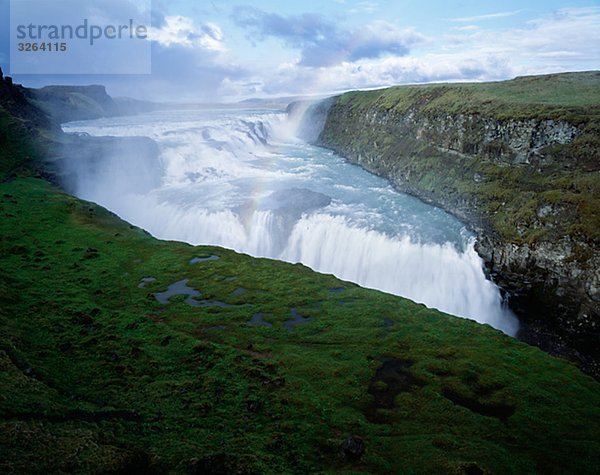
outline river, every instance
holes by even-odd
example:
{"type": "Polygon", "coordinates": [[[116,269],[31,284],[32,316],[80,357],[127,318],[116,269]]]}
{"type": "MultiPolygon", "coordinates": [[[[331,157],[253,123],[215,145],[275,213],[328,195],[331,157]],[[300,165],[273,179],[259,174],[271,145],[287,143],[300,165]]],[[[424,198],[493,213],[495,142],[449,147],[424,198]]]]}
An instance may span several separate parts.
{"type": "Polygon", "coordinates": [[[205,109],[201,110],[161,111],[137,115],[68,123],[62,126],[66,133],[86,133],[93,136],[144,136],[153,139],[159,146],[158,158],[131,153],[124,157],[101,157],[91,169],[84,163],[70,165],[76,196],[103,205],[129,222],[145,229],[157,238],[221,246],[252,255],[302,263],[320,272],[329,273],[364,286],[403,296],[454,315],[486,323],[510,335],[518,331],[518,320],[503,302],[500,291],[485,275],[483,262],[474,250],[475,236],[458,220],[444,211],[394,190],[388,182],[348,163],[331,151],[311,145],[295,136],[296,124],[280,111],[262,110],[205,109]]]}

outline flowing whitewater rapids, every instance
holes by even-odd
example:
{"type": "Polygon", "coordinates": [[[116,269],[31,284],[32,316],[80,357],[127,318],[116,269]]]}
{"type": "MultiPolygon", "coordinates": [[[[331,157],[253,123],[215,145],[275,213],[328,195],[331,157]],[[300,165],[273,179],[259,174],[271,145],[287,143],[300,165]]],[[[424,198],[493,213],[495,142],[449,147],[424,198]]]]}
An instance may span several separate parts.
{"type": "Polygon", "coordinates": [[[151,157],[135,153],[97,158],[94,163],[70,161],[68,173],[73,177],[75,194],[84,199],[96,202],[159,238],[222,246],[252,255],[302,263],[320,272],[329,273],[364,286],[403,296],[449,313],[489,324],[513,336],[518,328],[518,320],[504,305],[498,288],[486,278],[482,261],[474,250],[474,236],[457,220],[443,211],[395,190],[384,180],[348,163],[330,151],[310,145],[295,137],[295,125],[285,114],[270,111],[218,110],[162,111],[142,115],[67,123],[62,128],[68,133],[86,133],[93,136],[146,136],[159,143],[159,157],[151,157]]]}

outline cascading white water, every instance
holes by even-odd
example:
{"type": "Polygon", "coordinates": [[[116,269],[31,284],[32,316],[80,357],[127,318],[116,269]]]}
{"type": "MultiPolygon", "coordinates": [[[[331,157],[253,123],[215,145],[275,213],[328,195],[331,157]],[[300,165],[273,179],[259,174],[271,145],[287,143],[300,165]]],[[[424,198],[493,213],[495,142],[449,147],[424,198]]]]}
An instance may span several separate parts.
{"type": "Polygon", "coordinates": [[[329,273],[365,286],[404,296],[449,313],[487,323],[511,335],[517,333],[518,321],[504,306],[498,288],[485,277],[482,262],[474,250],[474,238],[457,220],[440,210],[393,190],[385,181],[349,164],[329,151],[309,145],[293,137],[293,127],[280,112],[214,111],[173,111],[66,124],[65,132],[85,132],[91,135],[147,136],[159,143],[161,167],[150,166],[147,158],[134,157],[134,167],[127,157],[104,157],[91,169],[84,163],[69,163],[69,173],[74,176],[77,195],[105,206],[130,222],[146,229],[158,238],[180,240],[195,244],[220,245],[253,255],[303,263],[318,271],[329,273]],[[132,186],[139,180],[144,180],[144,186],[132,186]]]}

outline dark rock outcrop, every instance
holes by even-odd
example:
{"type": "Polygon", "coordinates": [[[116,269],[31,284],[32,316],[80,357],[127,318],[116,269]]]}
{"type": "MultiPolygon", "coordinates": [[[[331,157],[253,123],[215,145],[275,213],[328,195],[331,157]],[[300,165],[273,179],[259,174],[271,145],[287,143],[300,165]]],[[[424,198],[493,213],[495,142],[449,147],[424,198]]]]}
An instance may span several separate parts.
{"type": "Polygon", "coordinates": [[[0,106],[4,109],[14,118],[19,119],[26,128],[30,131],[41,128],[49,130],[56,130],[57,126],[52,121],[49,115],[28,100],[27,89],[18,84],[14,84],[10,76],[5,76],[0,68],[0,106]]]}
{"type": "Polygon", "coordinates": [[[600,84],[600,73],[586,73],[521,79],[489,85],[453,85],[411,86],[339,96],[329,108],[319,142],[372,172],[389,179],[397,188],[445,209],[469,224],[478,236],[478,250],[494,279],[510,296],[510,304],[524,323],[520,338],[553,353],[575,360],[591,373],[598,374],[600,355],[600,196],[600,134],[600,100],[583,108],[576,89],[584,83],[593,98],[600,84]],[[510,94],[531,94],[532,101],[522,104],[510,94]],[[542,98],[565,93],[556,104],[545,104],[542,98]]]}
{"type": "Polygon", "coordinates": [[[365,449],[364,441],[361,437],[357,436],[350,436],[343,442],[340,448],[340,451],[343,457],[347,459],[352,461],[356,461],[360,459],[364,453],[365,449]]]}

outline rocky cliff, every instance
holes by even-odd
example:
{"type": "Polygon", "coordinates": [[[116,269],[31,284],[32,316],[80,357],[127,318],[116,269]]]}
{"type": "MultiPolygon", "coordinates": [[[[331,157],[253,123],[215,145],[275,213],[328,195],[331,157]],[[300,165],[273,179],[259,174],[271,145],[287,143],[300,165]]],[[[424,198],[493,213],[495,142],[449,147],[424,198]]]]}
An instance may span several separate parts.
{"type": "Polygon", "coordinates": [[[329,110],[319,142],[372,172],[388,178],[398,189],[440,206],[467,222],[479,236],[478,251],[485,261],[493,278],[510,296],[510,304],[524,322],[521,338],[552,352],[577,360],[592,373],[598,373],[600,317],[600,175],[600,72],[589,72],[522,78],[500,83],[448,85],[407,86],[375,91],[350,93],[337,97],[329,110]]]}
{"type": "Polygon", "coordinates": [[[571,364],[549,356],[498,331],[466,319],[455,318],[395,296],[363,288],[299,265],[252,257],[221,248],[157,240],[95,204],[74,198],[40,178],[51,160],[83,161],[94,176],[97,157],[110,152],[120,161],[133,152],[153,153],[150,142],[86,141],[44,128],[31,135],[25,128],[40,110],[24,105],[17,117],[3,108],[19,95],[0,83],[0,139],[0,188],[0,474],[44,473],[453,473],[596,473],[600,462],[600,385],[571,364]],[[16,158],[26,158],[41,136],[55,137],[23,166],[16,158]],[[64,154],[65,145],[72,147],[73,155],[64,154]]]}
{"type": "Polygon", "coordinates": [[[0,68],[0,181],[33,174],[44,178],[72,193],[76,191],[74,187],[75,178],[92,183],[93,177],[102,173],[99,163],[102,157],[121,162],[125,172],[141,174],[147,177],[149,183],[160,175],[160,166],[158,146],[153,140],[145,137],[93,137],[76,134],[63,134],[59,122],[124,114],[126,110],[131,112],[140,111],[144,106],[153,107],[152,103],[132,100],[113,100],[106,92],[104,86],[48,86],[41,89],[31,89],[13,83],[12,77],[4,76],[0,68]]]}
{"type": "Polygon", "coordinates": [[[88,86],[48,86],[38,89],[27,89],[26,93],[29,100],[47,113],[52,116],[54,120],[61,123],[70,121],[96,119],[102,117],[119,115],[120,111],[115,101],[108,95],[104,86],[96,85],[88,86]]]}
{"type": "Polygon", "coordinates": [[[31,103],[27,98],[27,89],[18,84],[14,84],[11,76],[4,76],[0,68],[0,181],[10,177],[30,173],[35,161],[41,159],[42,152],[51,137],[60,133],[60,129],[46,113],[31,103]]]}

